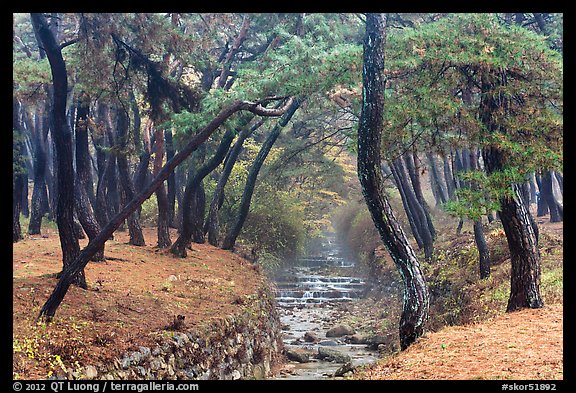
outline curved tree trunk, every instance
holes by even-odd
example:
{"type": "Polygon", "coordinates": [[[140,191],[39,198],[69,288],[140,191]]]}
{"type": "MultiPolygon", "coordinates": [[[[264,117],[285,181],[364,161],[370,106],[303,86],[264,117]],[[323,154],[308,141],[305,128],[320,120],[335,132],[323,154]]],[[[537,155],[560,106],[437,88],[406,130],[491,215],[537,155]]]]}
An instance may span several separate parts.
{"type": "Polygon", "coordinates": [[[222,245],[222,249],[228,250],[232,250],[241,231],[249,212],[251,200],[259,172],[267,156],[282,130],[300,106],[304,99],[302,98],[296,98],[286,113],[282,117],[274,127],[268,137],[263,144],[250,168],[247,178],[239,209],[238,215],[235,222],[225,238],[222,245]]]}
{"type": "Polygon", "coordinates": [[[203,179],[219,165],[222,163],[230,147],[231,143],[234,138],[234,131],[228,130],[223,137],[214,156],[195,172],[191,171],[185,190],[182,201],[182,209],[183,214],[180,235],[171,248],[171,252],[175,255],[181,257],[186,257],[186,248],[192,240],[199,242],[198,232],[200,232],[203,240],[203,213],[205,202],[205,198],[202,183],[203,179]],[[202,208],[202,214],[200,217],[198,210],[200,205],[202,208]],[[193,239],[196,231],[196,240],[193,239]]]}
{"type": "Polygon", "coordinates": [[[427,226],[431,236],[434,241],[436,237],[436,233],[430,212],[430,209],[423,195],[421,186],[420,173],[420,167],[418,163],[418,159],[417,154],[415,149],[412,154],[406,153],[404,157],[405,162],[415,195],[422,209],[425,216],[427,226]]]}
{"type": "Polygon", "coordinates": [[[363,71],[363,98],[358,135],[358,174],[365,200],[375,225],[403,280],[403,307],[399,326],[400,346],[403,351],[424,333],[424,322],[428,319],[429,297],[427,286],[416,256],[394,214],[385,193],[380,165],[381,136],[383,131],[385,78],[383,74],[384,68],[384,55],[386,16],[381,14],[366,14],[366,32],[364,40],[363,71]]]}
{"type": "MultiPolygon", "coordinates": [[[[52,75],[53,92],[52,121],[53,127],[52,132],[58,155],[58,192],[57,223],[63,257],[64,271],[75,260],[80,251],[78,240],[74,233],[74,221],[73,217],[74,203],[74,171],[72,163],[72,142],[71,133],[66,121],[66,104],[68,88],[66,66],[60,48],[48,26],[45,18],[42,14],[32,13],[31,18],[35,30],[40,38],[49,61],[52,75]]],[[[83,268],[71,276],[71,282],[83,288],[87,288],[83,268]]]]}
{"type": "MultiPolygon", "coordinates": [[[[117,158],[118,169],[120,181],[126,200],[129,201],[133,199],[135,194],[135,190],[130,175],[128,160],[126,154],[120,154],[117,158]]],[[[128,218],[129,244],[137,246],[145,246],[145,241],[140,224],[138,212],[133,212],[128,218]]],[[[128,130],[129,120],[128,115],[123,109],[119,108],[117,111],[117,125],[118,145],[121,151],[125,151],[127,146],[128,130]]]]}
{"type": "Polygon", "coordinates": [[[209,243],[214,246],[218,246],[219,232],[219,221],[218,214],[219,210],[222,205],[224,196],[224,189],[234,166],[242,150],[242,146],[244,142],[249,135],[263,124],[263,121],[258,121],[256,125],[249,128],[243,128],[240,132],[236,141],[224,163],[224,167],[214,191],[205,225],[209,243]]]}
{"type": "MultiPolygon", "coordinates": [[[[533,226],[530,213],[521,198],[518,184],[511,185],[513,196],[503,196],[500,201],[500,218],[506,235],[511,257],[511,290],[508,302],[507,311],[512,311],[522,308],[542,308],[544,304],[540,294],[540,255],[538,247],[538,238],[533,226]]],[[[484,75],[482,82],[482,96],[480,104],[480,119],[489,132],[507,132],[498,123],[495,117],[501,117],[500,112],[506,109],[507,104],[505,95],[494,95],[492,90],[506,85],[506,71],[500,71],[498,75],[484,75]]],[[[486,172],[490,174],[503,170],[506,162],[505,154],[496,146],[488,146],[482,151],[486,172]]]]}
{"type": "MultiPolygon", "coordinates": [[[[78,99],[78,105],[75,131],[76,135],[76,148],[75,152],[76,158],[76,173],[75,198],[75,205],[76,213],[81,224],[89,239],[92,239],[100,232],[101,228],[95,217],[93,209],[87,191],[91,177],[89,173],[91,169],[88,146],[88,129],[87,125],[89,113],[90,100],[86,94],[81,93],[78,99]]],[[[92,258],[93,261],[100,261],[104,260],[104,246],[92,258]]]]}

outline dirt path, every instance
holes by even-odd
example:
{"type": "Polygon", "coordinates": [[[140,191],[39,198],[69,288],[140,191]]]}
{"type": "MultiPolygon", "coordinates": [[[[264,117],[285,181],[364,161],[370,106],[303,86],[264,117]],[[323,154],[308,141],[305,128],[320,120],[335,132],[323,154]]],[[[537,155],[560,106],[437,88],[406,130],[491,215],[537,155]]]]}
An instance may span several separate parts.
{"type": "Polygon", "coordinates": [[[505,314],[479,324],[447,327],[437,332],[427,334],[404,352],[385,358],[374,366],[355,375],[355,379],[444,379],[542,379],[559,380],[563,379],[563,316],[562,305],[556,304],[539,309],[527,309],[505,314]]]}

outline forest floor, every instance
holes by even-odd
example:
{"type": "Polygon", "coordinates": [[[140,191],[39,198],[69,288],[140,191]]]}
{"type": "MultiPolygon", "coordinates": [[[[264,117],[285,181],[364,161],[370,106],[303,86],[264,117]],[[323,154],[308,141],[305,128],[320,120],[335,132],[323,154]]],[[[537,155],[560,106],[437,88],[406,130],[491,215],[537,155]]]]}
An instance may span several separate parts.
{"type": "Polygon", "coordinates": [[[376,365],[359,372],[355,375],[354,379],[383,379],[406,380],[423,379],[446,380],[503,379],[526,380],[563,380],[563,308],[561,304],[551,304],[539,309],[526,309],[506,314],[475,324],[445,327],[439,331],[426,334],[406,350],[379,361],[376,365]]]}
{"type": "MultiPolygon", "coordinates": [[[[170,329],[178,315],[183,315],[185,326],[202,326],[237,311],[243,302],[243,297],[253,294],[266,278],[253,264],[235,254],[204,244],[194,244],[186,258],[175,258],[168,251],[155,248],[156,228],[144,228],[144,235],[148,245],[140,247],[128,245],[128,233],[119,231],[106,243],[105,254],[109,259],[103,262],[90,262],[85,269],[88,291],[71,286],[52,323],[36,322],[40,310],[57,282],[56,275],[62,267],[59,239],[56,230],[45,228],[41,236],[28,236],[23,240],[13,244],[13,378],[18,379],[43,379],[53,375],[66,375],[82,369],[82,365],[110,361],[130,348],[152,343],[170,329]]],[[[88,242],[84,238],[80,242],[81,248],[88,242]]],[[[172,239],[176,240],[176,233],[172,232],[172,239]]]]}
{"type": "MultiPolygon", "coordinates": [[[[106,261],[89,263],[85,271],[89,290],[71,287],[51,324],[35,322],[40,309],[57,282],[56,275],[61,269],[61,252],[56,230],[45,227],[42,236],[29,236],[13,245],[13,379],[44,379],[51,375],[72,375],[88,363],[111,361],[133,347],[151,344],[168,332],[177,315],[184,315],[186,326],[202,326],[238,310],[243,297],[254,293],[266,277],[249,262],[237,255],[207,245],[195,244],[185,259],[175,258],[167,251],[155,248],[156,228],[143,229],[148,245],[142,247],[128,246],[128,232],[116,231],[114,240],[106,242],[106,261]]],[[[438,240],[445,259],[425,267],[435,298],[427,333],[405,351],[389,350],[376,364],[357,370],[352,379],[563,379],[563,308],[562,303],[563,223],[548,223],[548,217],[539,217],[542,263],[542,290],[545,308],[504,313],[509,285],[509,259],[505,253],[505,237],[501,230],[493,229],[487,232],[493,253],[492,274],[490,280],[478,280],[471,234],[464,230],[462,236],[446,235],[438,240]],[[451,284],[446,293],[442,292],[446,282],[451,284]],[[463,303],[451,305],[454,298],[463,303]]],[[[401,294],[397,272],[390,270],[394,285],[389,286],[381,299],[368,298],[342,307],[342,320],[359,329],[389,336],[396,343],[401,294]]],[[[80,239],[81,248],[88,242],[80,239]]]]}
{"type": "MultiPolygon", "coordinates": [[[[493,296],[503,290],[490,288],[499,285],[509,291],[509,285],[496,284],[509,279],[509,258],[504,257],[493,269],[492,276],[485,284],[468,277],[464,277],[469,281],[466,290],[478,299],[468,300],[466,313],[470,315],[467,323],[433,327],[406,350],[386,355],[374,364],[359,370],[353,375],[352,379],[376,379],[409,380],[429,379],[438,380],[512,379],[517,380],[563,380],[563,312],[562,281],[563,247],[563,223],[550,223],[547,216],[535,218],[539,224],[542,265],[542,284],[541,291],[546,306],[539,309],[524,309],[509,313],[505,313],[506,292],[499,295],[498,301],[479,300],[479,290],[491,293],[483,298],[493,296]]],[[[387,302],[372,300],[371,310],[380,308],[380,313],[387,307],[387,302]]],[[[467,276],[463,269],[460,274],[467,276]]]]}

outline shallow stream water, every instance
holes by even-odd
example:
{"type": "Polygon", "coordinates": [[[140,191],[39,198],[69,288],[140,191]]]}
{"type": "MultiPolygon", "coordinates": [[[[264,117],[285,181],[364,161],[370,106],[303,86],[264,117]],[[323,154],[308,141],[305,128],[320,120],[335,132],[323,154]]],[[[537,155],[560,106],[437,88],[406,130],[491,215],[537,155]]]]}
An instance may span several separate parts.
{"type": "Polygon", "coordinates": [[[327,234],[322,244],[315,253],[302,257],[275,275],[276,295],[280,317],[283,327],[282,333],[285,347],[303,349],[311,354],[309,362],[302,363],[289,361],[274,379],[322,379],[333,378],[335,372],[345,363],[336,363],[315,358],[320,346],[329,347],[349,356],[353,367],[377,361],[379,352],[368,349],[366,344],[351,344],[344,341],[344,337],[326,337],[326,332],[340,322],[339,302],[353,302],[364,295],[366,284],[354,262],[344,257],[340,245],[336,240],[334,234],[327,234]],[[307,332],[317,336],[317,341],[307,342],[304,337],[307,332]]]}

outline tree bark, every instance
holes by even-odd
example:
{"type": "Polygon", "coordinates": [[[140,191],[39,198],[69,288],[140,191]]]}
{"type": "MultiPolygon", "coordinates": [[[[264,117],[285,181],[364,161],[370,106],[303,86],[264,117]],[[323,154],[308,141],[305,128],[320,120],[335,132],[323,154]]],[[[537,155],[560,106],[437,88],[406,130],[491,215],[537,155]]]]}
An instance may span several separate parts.
{"type": "MultiPolygon", "coordinates": [[[[202,214],[204,209],[204,204],[202,204],[202,198],[203,190],[200,189],[203,179],[219,165],[221,164],[229,149],[235,134],[232,130],[227,130],[222,139],[213,157],[202,165],[195,173],[191,170],[182,201],[182,206],[183,218],[179,236],[171,248],[171,252],[175,255],[181,257],[186,257],[186,248],[190,243],[195,232],[200,231],[203,239],[203,214],[200,221],[199,213],[195,207],[202,206],[202,214]]],[[[196,238],[195,242],[201,239],[196,238]]]]}
{"type": "MultiPolygon", "coordinates": [[[[58,190],[57,223],[61,247],[63,255],[63,261],[64,271],[75,260],[80,251],[78,240],[74,233],[74,222],[73,218],[74,202],[74,173],[72,161],[72,142],[71,133],[66,121],[66,104],[68,87],[66,66],[59,46],[43,15],[38,13],[31,13],[31,21],[40,38],[49,61],[52,75],[53,92],[52,103],[52,121],[53,127],[52,132],[58,155],[58,181],[57,186],[58,190]]],[[[87,289],[83,268],[70,277],[70,282],[87,289]]]]}
{"type": "Polygon", "coordinates": [[[20,118],[20,104],[17,99],[13,96],[13,171],[12,175],[13,193],[13,242],[16,242],[22,239],[20,220],[20,215],[22,208],[22,196],[24,188],[27,187],[27,183],[25,174],[26,168],[24,165],[24,156],[25,146],[20,118]]]}
{"type": "MultiPolygon", "coordinates": [[[[76,137],[76,147],[75,151],[76,159],[75,207],[77,216],[83,229],[86,233],[89,239],[92,239],[100,232],[101,228],[95,217],[93,209],[88,196],[88,188],[91,177],[89,174],[91,168],[88,145],[88,127],[87,127],[90,105],[90,100],[87,94],[81,93],[78,99],[76,117],[76,125],[75,129],[76,137]]],[[[92,258],[93,261],[100,261],[104,260],[104,244],[102,248],[92,258]]]]}
{"type": "Polygon", "coordinates": [[[436,233],[430,212],[430,209],[423,195],[421,186],[419,161],[417,155],[415,148],[411,154],[407,152],[404,157],[406,165],[411,181],[415,196],[425,216],[425,221],[433,241],[436,237],[436,233]]]}
{"type": "Polygon", "coordinates": [[[48,206],[48,196],[46,180],[47,161],[46,150],[46,135],[48,131],[48,125],[45,116],[41,115],[39,110],[37,110],[35,125],[33,129],[34,161],[33,181],[34,183],[31,204],[31,211],[28,229],[28,235],[37,235],[41,233],[42,216],[49,211],[48,206]]]}
{"type": "Polygon", "coordinates": [[[242,146],[244,142],[249,135],[263,124],[263,121],[258,121],[256,125],[249,128],[243,128],[240,132],[236,141],[224,163],[224,167],[219,179],[211,201],[208,214],[206,221],[206,226],[208,234],[208,240],[211,245],[218,246],[219,232],[219,220],[218,213],[223,201],[224,193],[224,189],[234,166],[242,150],[242,146]]]}
{"type": "MultiPolygon", "coordinates": [[[[512,311],[522,308],[542,308],[544,304],[540,294],[540,255],[538,247],[538,239],[533,226],[530,213],[522,201],[518,185],[514,183],[511,187],[512,195],[502,197],[500,201],[500,218],[506,235],[511,257],[511,290],[508,302],[507,311],[512,311]]],[[[490,134],[497,131],[506,132],[494,117],[501,116],[500,111],[506,113],[507,99],[503,94],[496,95],[492,92],[495,88],[506,85],[506,72],[501,69],[498,75],[484,75],[482,79],[480,110],[480,119],[490,134]]],[[[486,170],[488,174],[501,171],[505,168],[506,160],[505,154],[496,146],[492,145],[483,149],[482,153],[486,170]]]]}
{"type": "Polygon", "coordinates": [[[555,198],[553,194],[553,189],[552,174],[550,170],[543,171],[540,193],[540,197],[545,200],[549,210],[550,216],[550,222],[558,222],[562,221],[562,215],[561,215],[555,198]]]}
{"type": "Polygon", "coordinates": [[[363,99],[358,132],[358,174],[365,200],[375,225],[403,280],[403,307],[399,326],[400,346],[403,351],[423,334],[425,321],[427,320],[429,307],[429,298],[427,286],[416,256],[394,214],[386,196],[380,167],[381,163],[380,152],[383,128],[385,79],[383,74],[384,68],[384,55],[386,16],[381,14],[366,14],[366,32],[364,40],[363,69],[363,99]]]}
{"type": "MultiPolygon", "coordinates": [[[[490,277],[490,258],[489,249],[484,235],[481,217],[475,220],[474,219],[473,229],[476,246],[479,253],[479,266],[480,278],[483,279],[490,277]]],[[[470,149],[470,169],[474,171],[479,169],[478,161],[475,149],[470,149]]],[[[476,182],[471,182],[470,186],[472,190],[477,191],[480,189],[476,182]]]]}
{"type": "MultiPolygon", "coordinates": [[[[127,156],[121,153],[117,158],[118,171],[120,181],[126,200],[129,201],[133,199],[135,194],[135,189],[131,178],[127,156]]],[[[138,212],[135,212],[130,214],[127,220],[129,233],[129,244],[137,246],[145,246],[145,241],[140,223],[138,212]]],[[[117,140],[120,151],[126,151],[128,140],[128,134],[129,118],[127,113],[121,108],[117,108],[117,140]]]]}
{"type": "Polygon", "coordinates": [[[262,116],[281,116],[293,102],[293,97],[287,99],[285,105],[279,108],[270,109],[262,106],[272,99],[268,99],[252,102],[236,101],[224,109],[192,138],[170,161],[166,163],[155,178],[139,193],[129,202],[125,205],[123,209],[104,226],[98,236],[83,249],[74,261],[65,267],[56,286],[39,313],[39,319],[51,320],[56,312],[74,279],[84,268],[94,253],[104,244],[123,221],[132,213],[162,185],[172,171],[206,140],[219,126],[235,113],[241,110],[246,110],[262,116]]]}
{"type": "MultiPolygon", "coordinates": [[[[156,191],[156,196],[158,209],[157,230],[158,239],[157,246],[159,248],[166,248],[170,247],[172,243],[169,231],[169,221],[168,200],[164,184],[163,182],[156,191]]],[[[155,144],[154,175],[156,176],[161,169],[164,155],[164,143],[163,130],[159,127],[155,133],[155,144]]]]}
{"type": "Polygon", "coordinates": [[[448,193],[445,184],[441,179],[436,160],[432,152],[428,151],[426,155],[430,165],[430,176],[431,184],[436,200],[436,206],[443,204],[448,201],[448,193]]]}

